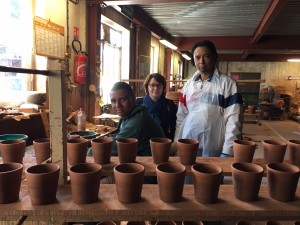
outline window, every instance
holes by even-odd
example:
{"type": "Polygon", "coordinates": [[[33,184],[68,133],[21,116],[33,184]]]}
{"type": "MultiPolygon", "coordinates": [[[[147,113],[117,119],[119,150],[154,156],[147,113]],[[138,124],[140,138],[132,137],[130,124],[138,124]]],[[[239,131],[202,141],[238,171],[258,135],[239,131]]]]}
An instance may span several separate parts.
{"type": "MultiPolygon", "coordinates": [[[[40,63],[45,64],[45,57],[36,57],[32,58],[33,40],[33,32],[32,3],[31,1],[9,0],[0,1],[0,21],[1,19],[0,28],[1,32],[0,39],[0,66],[14,67],[31,68],[34,61],[34,66],[42,65],[40,63]]],[[[32,90],[37,90],[33,86],[33,75],[13,73],[9,72],[0,72],[0,101],[13,102],[21,102],[26,101],[27,91],[32,90]]],[[[46,91],[46,76],[37,76],[35,86],[42,88],[40,91],[46,91]]],[[[39,1],[35,6],[42,6],[44,3],[39,1]]]]}
{"type": "Polygon", "coordinates": [[[129,79],[129,31],[105,17],[102,15],[101,22],[101,46],[100,54],[101,52],[100,79],[100,94],[102,97],[102,104],[106,104],[110,103],[110,91],[114,83],[115,83],[124,79],[129,79]]]}

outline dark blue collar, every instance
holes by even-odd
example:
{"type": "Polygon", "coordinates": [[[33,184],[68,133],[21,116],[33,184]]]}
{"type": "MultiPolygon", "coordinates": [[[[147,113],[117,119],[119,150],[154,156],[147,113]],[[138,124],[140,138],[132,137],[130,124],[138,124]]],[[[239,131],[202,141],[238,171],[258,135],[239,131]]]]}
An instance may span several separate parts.
{"type": "MultiPolygon", "coordinates": [[[[209,82],[211,82],[213,75],[212,75],[208,77],[207,80],[209,82]]],[[[200,80],[200,76],[201,76],[199,73],[199,77],[198,75],[195,79],[195,81],[199,81],[200,80]]]]}

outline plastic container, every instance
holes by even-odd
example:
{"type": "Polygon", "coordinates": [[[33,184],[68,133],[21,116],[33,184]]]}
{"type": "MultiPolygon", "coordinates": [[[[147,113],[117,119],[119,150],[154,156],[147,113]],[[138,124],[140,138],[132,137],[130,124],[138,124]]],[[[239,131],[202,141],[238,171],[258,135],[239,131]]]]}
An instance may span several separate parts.
{"type": "Polygon", "coordinates": [[[86,114],[83,109],[84,108],[80,108],[79,112],[77,114],[77,130],[80,131],[85,131],[86,127],[86,114]]]}

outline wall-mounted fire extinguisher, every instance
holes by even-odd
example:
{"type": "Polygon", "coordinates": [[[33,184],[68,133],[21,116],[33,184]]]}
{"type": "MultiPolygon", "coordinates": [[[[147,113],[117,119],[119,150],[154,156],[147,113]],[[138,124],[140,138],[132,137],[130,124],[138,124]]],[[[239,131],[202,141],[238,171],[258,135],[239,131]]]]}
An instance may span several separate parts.
{"type": "Polygon", "coordinates": [[[88,56],[87,58],[86,52],[81,51],[81,44],[79,40],[75,39],[72,42],[72,47],[76,54],[75,56],[74,63],[74,81],[75,83],[84,84],[86,83],[86,71],[88,56]],[[77,50],[75,46],[75,42],[77,42],[79,46],[79,50],[77,50]]]}

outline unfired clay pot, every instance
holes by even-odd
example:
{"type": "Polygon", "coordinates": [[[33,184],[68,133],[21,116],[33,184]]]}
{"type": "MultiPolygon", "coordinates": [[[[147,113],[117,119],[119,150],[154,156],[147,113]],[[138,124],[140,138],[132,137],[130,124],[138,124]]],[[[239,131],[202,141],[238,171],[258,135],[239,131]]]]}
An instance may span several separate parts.
{"type": "Polygon", "coordinates": [[[199,141],[192,139],[180,139],[177,141],[178,153],[179,159],[181,164],[186,165],[191,165],[195,164],[196,160],[199,143],[199,141]]]}
{"type": "Polygon", "coordinates": [[[4,204],[13,202],[18,200],[19,199],[19,195],[21,182],[22,173],[23,169],[23,165],[19,163],[3,163],[5,164],[0,164],[0,204],[4,204]]]}
{"type": "Polygon", "coordinates": [[[283,225],[281,222],[277,221],[266,221],[265,225],[283,225]]]}
{"type": "Polygon", "coordinates": [[[158,181],[159,195],[161,200],[165,202],[170,203],[181,201],[183,192],[184,182],[186,171],[186,170],[185,166],[180,163],[176,162],[168,162],[157,165],[156,170],[157,177],[158,181]]]}
{"type": "Polygon", "coordinates": [[[123,163],[134,163],[136,159],[136,157],[138,146],[138,140],[134,138],[122,138],[116,140],[118,156],[120,164],[123,163]]]}
{"type": "Polygon", "coordinates": [[[51,153],[50,144],[50,139],[48,138],[42,138],[40,139],[36,139],[33,141],[33,145],[35,154],[36,162],[37,164],[41,164],[46,161],[46,160],[50,158],[51,153]]]}
{"type": "Polygon", "coordinates": [[[204,203],[214,203],[216,202],[218,198],[219,188],[223,177],[223,173],[222,168],[219,167],[211,164],[203,163],[197,163],[199,164],[195,164],[191,167],[194,186],[194,191],[196,200],[199,202],[204,203]]]}
{"type": "Polygon", "coordinates": [[[73,201],[77,204],[86,204],[96,202],[98,199],[98,197],[100,186],[101,173],[102,169],[101,165],[94,163],[81,163],[83,164],[78,164],[71,167],[69,172],[71,185],[72,197],[73,201]]]}
{"type": "Polygon", "coordinates": [[[118,200],[122,203],[132,203],[140,201],[141,197],[142,188],[144,179],[144,175],[145,171],[144,167],[140,164],[136,163],[123,163],[114,167],[114,175],[118,200]]]}
{"type": "Polygon", "coordinates": [[[251,221],[239,221],[235,224],[238,225],[255,225],[255,223],[251,221]]]}
{"type": "Polygon", "coordinates": [[[3,163],[5,163],[14,162],[23,164],[23,159],[25,152],[26,145],[25,140],[17,139],[19,140],[7,140],[0,142],[0,149],[2,153],[2,157],[3,163]]]}
{"type": "Polygon", "coordinates": [[[97,225],[116,225],[116,223],[112,221],[104,221],[97,223],[97,225]]]}
{"type": "Polygon", "coordinates": [[[246,140],[234,140],[233,144],[234,158],[234,162],[252,162],[256,147],[256,143],[252,141],[246,140]]]}
{"type": "Polygon", "coordinates": [[[106,164],[110,164],[111,154],[113,145],[113,141],[111,138],[101,137],[102,138],[98,138],[92,139],[91,143],[94,160],[94,162],[101,165],[106,164]]]}
{"type": "Polygon", "coordinates": [[[248,105],[248,109],[247,107],[248,111],[248,113],[253,114],[255,113],[255,105],[248,105]]]}
{"type": "Polygon", "coordinates": [[[285,142],[276,140],[264,140],[263,142],[262,140],[264,155],[264,159],[266,163],[279,162],[283,162],[287,146],[287,145],[285,142]]]}
{"type": "Polygon", "coordinates": [[[157,225],[176,225],[176,222],[172,221],[158,221],[154,224],[157,225]]]}
{"type": "Polygon", "coordinates": [[[156,164],[165,163],[163,162],[168,162],[169,158],[170,151],[172,142],[170,139],[166,138],[152,138],[150,141],[151,150],[153,162],[156,164]]]}
{"type": "Polygon", "coordinates": [[[53,203],[56,199],[56,197],[59,175],[60,169],[58,165],[51,163],[41,164],[32,166],[26,169],[25,171],[28,187],[30,198],[33,205],[41,205],[53,203]]]}
{"type": "Polygon", "coordinates": [[[86,161],[86,157],[88,148],[88,140],[83,138],[75,138],[67,140],[67,158],[70,165],[74,165],[87,162],[86,161]]]}
{"type": "Polygon", "coordinates": [[[293,201],[295,197],[295,193],[297,188],[300,172],[300,169],[296,166],[288,164],[282,163],[271,163],[266,165],[267,170],[268,186],[269,195],[273,198],[279,201],[286,202],[293,201]]]}
{"type": "Polygon", "coordinates": [[[300,140],[289,140],[288,142],[289,154],[289,158],[290,162],[294,165],[300,166],[300,140]]]}
{"type": "Polygon", "coordinates": [[[149,224],[145,221],[129,221],[128,220],[127,225],[147,225],[149,224]]]}
{"type": "Polygon", "coordinates": [[[234,163],[231,165],[232,175],[233,184],[234,190],[234,194],[236,198],[242,201],[249,202],[258,200],[258,196],[264,170],[261,166],[252,163],[244,162],[240,162],[238,163],[234,163]]]}

